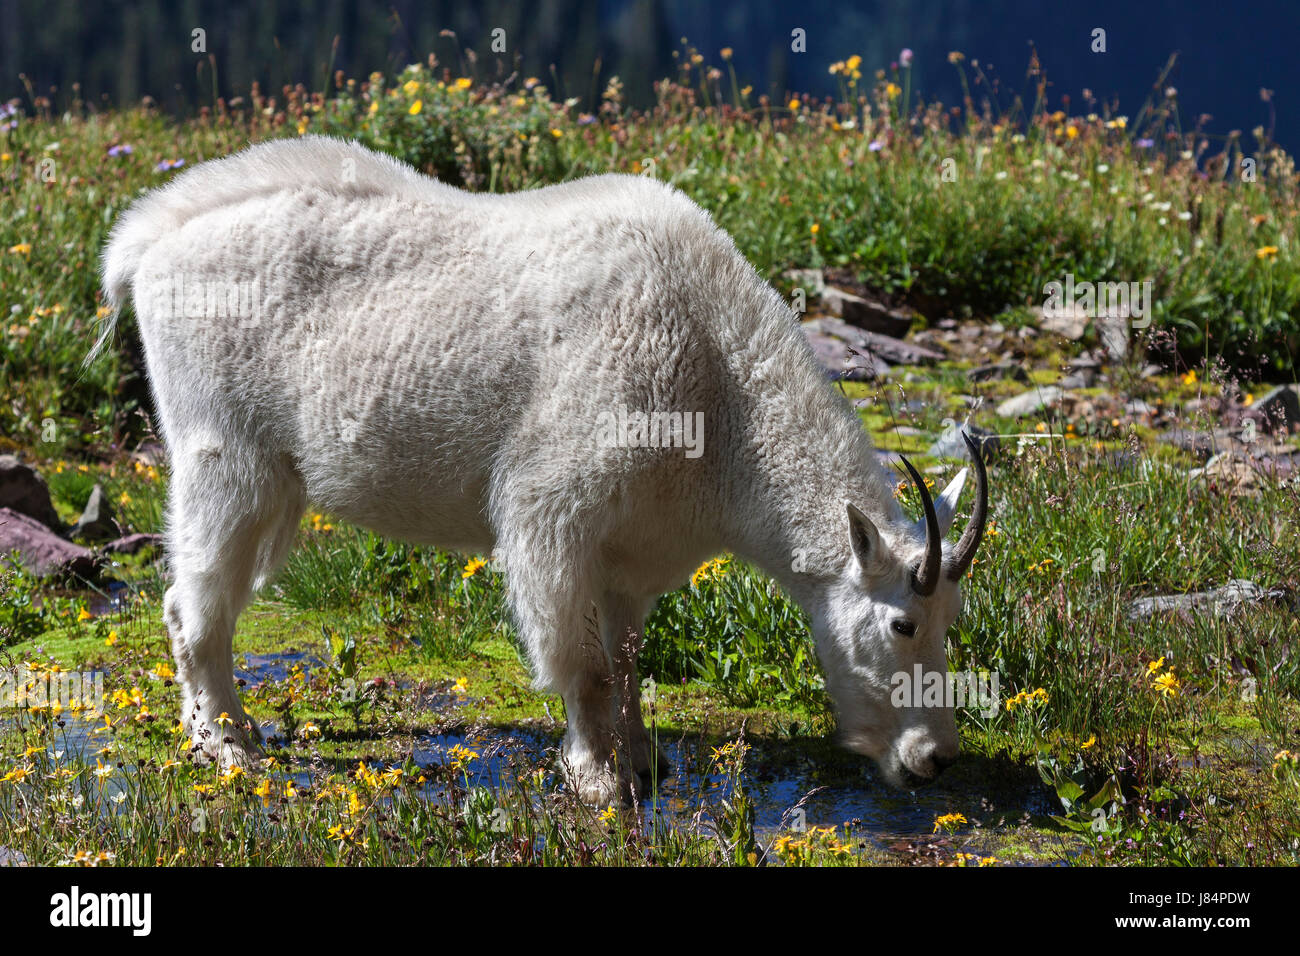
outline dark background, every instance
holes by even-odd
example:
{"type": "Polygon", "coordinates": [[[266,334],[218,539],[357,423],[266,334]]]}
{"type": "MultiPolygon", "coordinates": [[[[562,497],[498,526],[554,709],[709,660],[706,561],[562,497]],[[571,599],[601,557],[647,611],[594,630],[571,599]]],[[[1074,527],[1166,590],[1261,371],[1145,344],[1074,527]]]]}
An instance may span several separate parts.
{"type": "Polygon", "coordinates": [[[217,66],[216,88],[223,97],[246,94],[253,79],[269,94],[289,82],[324,90],[331,66],[359,79],[373,70],[393,71],[434,51],[453,72],[493,78],[500,63],[508,73],[518,54],[523,74],[539,76],[560,97],[576,96],[588,109],[613,73],[619,75],[632,106],[650,103],[653,80],[674,73],[673,53],[684,36],[717,66],[721,47],[732,47],[739,81],[779,99],[788,91],[837,94],[828,64],[858,52],[866,82],[908,46],[914,51],[913,86],[928,98],[959,104],[961,90],[947,52],[958,49],[999,78],[1002,107],[1020,92],[1032,100],[1026,73],[1032,42],[1049,79],[1052,108],[1067,93],[1076,112],[1086,112],[1080,93],[1086,88],[1130,117],[1136,116],[1171,53],[1181,54],[1167,83],[1177,87],[1184,126],[1209,113],[1211,134],[1272,126],[1276,108],[1275,139],[1293,151],[1298,145],[1295,81],[1300,70],[1300,0],[1260,0],[1232,5],[1213,0],[1103,0],[1074,4],[1055,0],[872,0],[857,2],[756,3],[739,0],[483,0],[479,2],[363,0],[99,0],[0,0],[0,98],[29,100],[19,74],[25,72],[38,96],[49,96],[57,109],[71,101],[74,82],[90,104],[130,105],[147,93],[169,111],[184,114],[212,101],[214,77],[205,57],[190,52],[190,30],[203,26],[217,66]],[[506,29],[509,54],[500,57],[489,50],[493,27],[506,29]],[[799,26],[807,32],[807,53],[790,53],[790,31],[799,26]],[[1107,30],[1107,53],[1091,53],[1091,30],[1107,30]],[[472,71],[460,56],[466,46],[481,57],[472,71]],[[1272,108],[1260,99],[1261,87],[1276,91],[1272,108]],[[443,29],[455,30],[458,40],[438,36],[443,29]]]}

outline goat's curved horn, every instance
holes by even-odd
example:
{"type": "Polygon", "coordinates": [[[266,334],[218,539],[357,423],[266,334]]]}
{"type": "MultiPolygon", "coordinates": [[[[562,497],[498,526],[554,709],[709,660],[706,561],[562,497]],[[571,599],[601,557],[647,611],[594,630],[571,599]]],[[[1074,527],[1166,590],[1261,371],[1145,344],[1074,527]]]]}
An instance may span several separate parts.
{"type": "Polygon", "coordinates": [[[927,596],[933,593],[937,586],[942,558],[942,539],[937,515],[933,502],[923,479],[908,459],[900,455],[902,462],[907,469],[920,496],[924,510],[926,526],[926,554],[919,567],[913,572],[912,587],[918,595],[927,596]]]}
{"type": "Polygon", "coordinates": [[[962,436],[968,448],[975,471],[976,483],[976,499],[970,519],[950,557],[944,571],[950,580],[958,581],[972,564],[975,553],[983,537],[987,515],[988,497],[987,476],[979,445],[968,432],[963,431],[962,436]]]}

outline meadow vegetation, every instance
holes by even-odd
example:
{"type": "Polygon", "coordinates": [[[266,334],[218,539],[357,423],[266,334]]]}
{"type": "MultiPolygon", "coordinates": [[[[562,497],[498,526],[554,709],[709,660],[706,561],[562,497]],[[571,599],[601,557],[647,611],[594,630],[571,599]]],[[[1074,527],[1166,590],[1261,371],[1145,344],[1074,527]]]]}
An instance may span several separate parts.
{"type": "MultiPolygon", "coordinates": [[[[921,317],[1027,325],[1049,279],[1153,280],[1154,315],[1143,347],[1168,367],[1130,384],[1177,423],[1196,428],[1207,398],[1258,393],[1271,382],[1294,381],[1300,333],[1299,189],[1293,162],[1262,130],[1216,138],[1183,123],[1176,91],[1164,88],[1132,118],[1082,96],[1083,109],[1048,102],[1043,72],[1031,63],[1027,97],[1012,96],[957,52],[950,57],[970,92],[959,108],[915,101],[906,68],[868,74],[858,58],[828,66],[842,83],[838,99],[770,101],[738,86],[726,49],[714,62],[684,46],[679,76],[660,82],[652,109],[629,110],[614,79],[595,103],[556,102],[540,80],[432,58],[395,76],[335,77],[327,90],[288,89],[213,103],[181,122],[145,103],[107,113],[83,106],[55,116],[37,95],[0,124],[0,452],[18,450],[44,473],[63,518],[72,521],[100,482],[129,530],[160,531],[168,470],[128,456],[153,430],[129,314],[121,347],[82,369],[102,309],[95,262],[109,227],[141,190],[165,183],[176,170],[268,138],[318,133],[355,138],[467,189],[509,191],[611,170],[652,175],[679,186],[712,213],[761,272],[776,281],[791,267],[841,268],[921,317]]],[[[833,728],[803,613],[755,569],[721,555],[658,605],[650,620],[641,670],[657,687],[648,713],[663,739],[693,739],[686,784],[703,807],[584,808],[556,790],[548,762],[525,750],[499,755],[500,777],[485,780],[486,755],[463,742],[421,759],[420,740],[498,727],[554,744],[564,723],[560,699],[532,693],[504,607],[502,582],[488,556],[454,555],[384,540],[321,514],[309,514],[287,569],[241,620],[236,655],[282,662],[243,687],[249,712],[272,728],[264,769],[228,773],[192,760],[175,725],[179,698],[159,610],[165,571],[147,558],[123,558],[113,572],[126,588],[56,588],[0,568],[0,663],[38,682],[68,671],[103,670],[107,700],[79,710],[32,703],[0,712],[0,851],[34,863],[285,865],[294,863],[827,864],[898,862],[859,822],[815,820],[810,828],[756,826],[752,780],[817,756],[831,785],[881,786],[826,739],[833,728]]],[[[992,521],[948,644],[951,669],[1000,673],[1002,704],[992,716],[960,712],[963,753],[947,814],[935,817],[929,861],[1192,865],[1300,863],[1300,672],[1296,599],[1300,588],[1300,483],[1264,475],[1249,491],[1188,473],[1199,462],[1159,438],[1142,416],[1007,421],[982,410],[978,422],[1003,436],[992,466],[992,521]],[[1242,577],[1276,596],[1224,614],[1129,616],[1133,599],[1214,587],[1242,577]],[[1001,826],[982,798],[995,787],[1040,791],[1051,809],[1023,826],[1001,826]]],[[[942,485],[961,463],[933,459],[899,424],[933,437],[964,408],[967,362],[953,360],[870,384],[841,384],[880,447],[908,453],[942,485]]],[[[1069,345],[1043,336],[1029,345],[1036,369],[1058,369],[1069,345]]],[[[988,399],[1011,394],[1012,382],[985,386],[988,399]]]]}

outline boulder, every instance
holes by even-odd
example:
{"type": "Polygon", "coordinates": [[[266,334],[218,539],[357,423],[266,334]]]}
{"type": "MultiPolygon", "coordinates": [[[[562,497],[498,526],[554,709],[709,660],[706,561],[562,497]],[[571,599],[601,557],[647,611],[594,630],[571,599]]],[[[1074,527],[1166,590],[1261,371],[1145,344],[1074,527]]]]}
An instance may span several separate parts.
{"type": "Polygon", "coordinates": [[[101,546],[97,550],[102,554],[121,554],[132,555],[145,548],[162,546],[163,539],[160,534],[134,533],[117,539],[101,546]]]}
{"type": "Polygon", "coordinates": [[[1064,390],[1055,386],[1039,386],[1029,391],[1008,399],[999,404],[996,411],[997,415],[1004,418],[1020,418],[1032,416],[1059,403],[1065,394],[1064,390]]]}
{"type": "Polygon", "coordinates": [[[94,487],[86,506],[71,532],[71,536],[77,539],[91,542],[112,540],[121,537],[121,530],[115,521],[113,509],[101,485],[97,483],[94,487]]]}
{"type": "Polygon", "coordinates": [[[804,334],[818,362],[833,380],[868,381],[873,380],[887,369],[884,362],[870,356],[855,355],[843,339],[805,327],[804,334]]]}
{"type": "Polygon", "coordinates": [[[968,370],[965,376],[972,382],[983,382],[1009,379],[1019,382],[1026,383],[1030,381],[1030,377],[1026,371],[1019,363],[1011,361],[1001,361],[996,363],[979,366],[968,370]]]}
{"type": "Polygon", "coordinates": [[[822,293],[821,300],[828,311],[852,325],[871,332],[895,338],[904,338],[911,327],[913,316],[909,310],[888,307],[881,303],[845,291],[828,285],[822,293]]]}
{"type": "Polygon", "coordinates": [[[165,448],[160,443],[152,441],[144,441],[130,456],[130,460],[146,466],[159,467],[166,462],[167,457],[165,448]]]}
{"type": "Polygon", "coordinates": [[[1123,362],[1129,353],[1129,339],[1130,317],[1126,309],[1120,309],[1117,314],[1106,312],[1099,314],[1096,321],[1103,349],[1112,362],[1123,362]]]}
{"type": "Polygon", "coordinates": [[[919,365],[927,364],[944,359],[944,355],[938,351],[859,328],[834,318],[824,317],[801,323],[806,335],[813,332],[831,336],[842,340],[859,352],[872,355],[888,364],[919,365]]]}
{"type": "Polygon", "coordinates": [[[1086,331],[1088,324],[1093,320],[1086,309],[1076,305],[1065,305],[1058,309],[1046,310],[1040,305],[1033,310],[1039,325],[1045,331],[1052,332],[1068,340],[1076,341],[1082,338],[1086,331]]]}
{"type": "Polygon", "coordinates": [[[1232,435],[1229,430],[1218,428],[1212,430],[1178,427],[1157,434],[1157,441],[1171,445],[1196,457],[1207,459],[1232,447],[1232,435]]]}
{"type": "Polygon", "coordinates": [[[46,578],[75,576],[85,579],[94,579],[102,562],[96,554],[57,535],[41,522],[9,508],[0,508],[0,563],[8,564],[12,553],[16,552],[18,561],[25,570],[37,577],[46,578]]]}
{"type": "Polygon", "coordinates": [[[1130,619],[1147,618],[1159,613],[1176,612],[1183,614],[1199,613],[1220,616],[1229,615],[1244,606],[1267,600],[1277,600],[1286,597],[1282,591],[1267,591],[1247,579],[1235,579],[1227,582],[1224,586],[1205,592],[1157,596],[1135,600],[1129,605],[1128,615],[1130,619]]]}
{"type": "Polygon", "coordinates": [[[0,508],[6,508],[31,518],[50,528],[61,530],[63,525],[52,504],[48,487],[42,476],[32,468],[22,463],[14,455],[0,455],[0,508]]]}
{"type": "Polygon", "coordinates": [[[959,429],[955,428],[946,429],[937,441],[930,446],[927,453],[930,457],[969,460],[969,451],[961,435],[961,431],[965,429],[976,442],[985,461],[990,460],[1000,447],[1000,440],[997,434],[991,430],[968,424],[959,429]]]}
{"type": "Polygon", "coordinates": [[[1261,430],[1271,433],[1276,432],[1285,433],[1300,427],[1300,383],[1275,387],[1243,410],[1241,416],[1243,420],[1254,419],[1261,430]]]}

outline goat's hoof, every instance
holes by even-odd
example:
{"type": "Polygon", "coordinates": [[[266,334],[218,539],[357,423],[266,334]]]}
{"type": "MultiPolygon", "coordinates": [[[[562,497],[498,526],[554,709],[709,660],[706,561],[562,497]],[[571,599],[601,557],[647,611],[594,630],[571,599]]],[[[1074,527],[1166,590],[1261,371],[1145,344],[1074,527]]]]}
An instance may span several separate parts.
{"type": "Polygon", "coordinates": [[[212,721],[193,721],[189,729],[193,752],[200,756],[203,760],[218,764],[223,771],[237,768],[246,770],[256,767],[261,759],[263,739],[257,724],[241,711],[238,717],[223,716],[212,721]]]}
{"type": "Polygon", "coordinates": [[[656,786],[673,775],[673,765],[662,749],[655,744],[647,741],[635,768],[640,784],[640,788],[643,793],[648,793],[656,786]]]}
{"type": "Polygon", "coordinates": [[[577,758],[565,756],[561,758],[561,768],[566,784],[581,802],[590,806],[605,807],[618,805],[627,806],[632,805],[634,787],[630,780],[613,769],[612,762],[577,758]]]}

